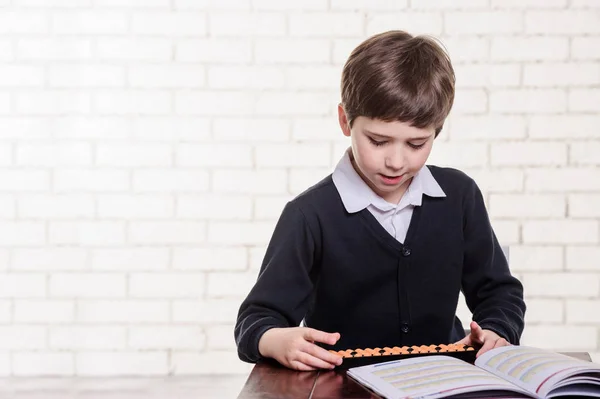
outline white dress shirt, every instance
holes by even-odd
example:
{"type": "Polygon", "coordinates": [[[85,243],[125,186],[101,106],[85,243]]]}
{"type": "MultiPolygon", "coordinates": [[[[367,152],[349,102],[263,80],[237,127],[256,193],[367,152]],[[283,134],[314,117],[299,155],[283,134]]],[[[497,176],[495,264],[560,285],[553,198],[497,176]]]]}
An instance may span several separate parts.
{"type": "Polygon", "coordinates": [[[402,244],[405,240],[414,207],[421,206],[423,194],[433,197],[442,197],[446,196],[427,166],[423,166],[414,177],[398,204],[388,202],[378,195],[367,185],[354,168],[350,159],[350,147],[337,165],[332,175],[333,182],[339,193],[346,211],[350,213],[355,213],[367,208],[385,229],[402,244]]]}

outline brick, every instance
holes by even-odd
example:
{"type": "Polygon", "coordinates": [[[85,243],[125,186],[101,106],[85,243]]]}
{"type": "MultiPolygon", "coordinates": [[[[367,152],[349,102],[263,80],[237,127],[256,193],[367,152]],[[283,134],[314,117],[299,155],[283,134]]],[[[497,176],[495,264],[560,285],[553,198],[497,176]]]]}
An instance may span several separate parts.
{"type": "Polygon", "coordinates": [[[37,191],[46,191],[50,186],[50,180],[48,171],[32,170],[7,170],[3,171],[0,171],[0,191],[22,192],[37,191]]]}
{"type": "Polygon", "coordinates": [[[366,9],[374,11],[386,11],[403,10],[408,7],[408,0],[403,0],[392,1],[386,0],[330,0],[330,9],[334,11],[341,10],[361,11],[366,9]]]}
{"type": "Polygon", "coordinates": [[[87,268],[87,250],[82,248],[56,247],[46,247],[42,248],[14,248],[11,261],[11,269],[19,271],[44,271],[81,270],[87,268]]]}
{"type": "Polygon", "coordinates": [[[490,49],[490,39],[486,37],[464,36],[439,36],[445,46],[452,61],[454,63],[458,66],[459,61],[460,62],[481,61],[489,59],[490,49]]]}
{"type": "Polygon", "coordinates": [[[123,191],[129,189],[129,180],[127,172],[122,170],[91,169],[87,170],[83,169],[60,169],[55,171],[54,176],[54,189],[59,192],[84,191],[123,191]]]}
{"type": "Polygon", "coordinates": [[[190,88],[203,87],[205,84],[205,70],[203,66],[199,65],[145,65],[141,66],[130,66],[128,69],[127,79],[132,88],[190,88]]]}
{"type": "Polygon", "coordinates": [[[256,282],[257,278],[257,273],[254,271],[239,273],[241,272],[211,272],[207,274],[207,298],[222,298],[231,297],[244,298],[250,291],[256,282]]]}
{"type": "MultiPolygon", "coordinates": [[[[17,217],[17,206],[16,199],[11,195],[5,195],[7,196],[2,195],[0,198],[0,217],[9,219],[13,219],[17,217]]],[[[1,270],[1,265],[0,268],[1,270]]]]}
{"type": "Polygon", "coordinates": [[[176,94],[175,101],[175,109],[177,114],[188,115],[192,114],[206,116],[247,116],[252,114],[254,110],[256,100],[254,94],[250,92],[236,91],[201,91],[196,92],[181,92],[176,94]]]}
{"type": "Polygon", "coordinates": [[[564,220],[548,220],[546,221],[535,221],[525,222],[523,226],[523,239],[525,243],[557,244],[592,243],[598,243],[600,229],[597,221],[564,220]]]}
{"type": "Polygon", "coordinates": [[[528,64],[524,65],[523,78],[523,86],[529,86],[543,87],[550,86],[571,86],[594,85],[600,83],[600,70],[596,64],[579,62],[577,63],[544,64],[528,64]]]}
{"type": "Polygon", "coordinates": [[[571,58],[577,60],[600,60],[600,38],[596,37],[571,37],[571,58]]]}
{"type": "Polygon", "coordinates": [[[89,93],[77,92],[53,91],[47,90],[42,92],[31,92],[17,93],[16,98],[16,111],[21,114],[40,115],[77,114],[82,114],[89,113],[91,109],[91,97],[89,93]]]}
{"type": "Polygon", "coordinates": [[[230,66],[221,65],[208,68],[208,85],[210,88],[225,89],[272,89],[284,87],[286,78],[284,69],[279,67],[258,66],[230,66]]]}
{"type": "Polygon", "coordinates": [[[600,308],[600,300],[596,299],[582,299],[578,300],[574,299],[566,301],[566,322],[570,324],[579,324],[596,325],[600,324],[600,312],[596,311],[600,308]]]}
{"type": "Polygon", "coordinates": [[[53,8],[65,8],[91,6],[92,4],[92,0],[14,0],[13,4],[23,7],[33,7],[40,8],[38,7],[53,8]]]}
{"type": "Polygon", "coordinates": [[[547,273],[541,274],[526,274],[523,279],[523,283],[529,296],[538,297],[597,297],[600,287],[600,282],[597,276],[593,274],[555,273],[547,273]]]}
{"type": "Polygon", "coordinates": [[[170,93],[161,91],[150,91],[128,90],[124,91],[118,90],[112,91],[100,91],[95,94],[94,101],[94,111],[100,114],[114,114],[118,115],[135,114],[165,114],[171,112],[172,100],[170,93]]]}
{"type": "Polygon", "coordinates": [[[248,253],[249,259],[249,269],[252,270],[258,271],[262,264],[265,254],[266,250],[266,246],[260,246],[258,247],[249,247],[248,249],[249,255],[248,253]]]}
{"type": "Polygon", "coordinates": [[[44,275],[31,273],[8,273],[0,275],[0,298],[37,298],[44,297],[46,293],[46,279],[44,275]]]}
{"type": "Polygon", "coordinates": [[[520,246],[510,246],[509,263],[511,271],[521,272],[532,271],[540,272],[553,271],[561,271],[564,267],[564,251],[562,246],[541,246],[524,245],[520,246]]]}
{"type": "Polygon", "coordinates": [[[600,89],[573,89],[569,91],[569,99],[568,97],[570,111],[585,112],[596,112],[600,111],[600,89]]]}
{"type": "Polygon", "coordinates": [[[53,221],[49,223],[48,232],[49,242],[53,244],[66,245],[81,245],[94,246],[117,245],[125,243],[125,223],[120,221],[53,221]]]}
{"type": "Polygon", "coordinates": [[[129,328],[128,341],[128,348],[144,350],[179,349],[201,350],[204,349],[205,338],[203,332],[200,327],[192,326],[168,326],[155,325],[151,326],[133,326],[129,328]]]}
{"type": "Polygon", "coordinates": [[[263,244],[268,242],[272,235],[274,227],[274,222],[240,222],[210,221],[208,227],[208,242],[215,244],[241,244],[248,245],[263,244]]]}
{"type": "MultiPolygon", "coordinates": [[[[15,54],[16,44],[14,47],[12,40],[3,39],[5,40],[0,40],[0,60],[3,61],[13,61],[15,58],[15,54]]],[[[1,362],[3,360],[0,360],[0,364],[1,362]]],[[[1,363],[0,365],[0,370],[1,368],[1,363]]]]}
{"type": "Polygon", "coordinates": [[[153,7],[159,8],[163,8],[170,9],[170,0],[94,0],[95,7],[112,7],[135,8],[139,7],[148,8],[153,7]]]}
{"type": "Polygon", "coordinates": [[[569,158],[571,164],[580,165],[600,165],[600,141],[591,142],[574,142],[570,143],[570,147],[569,158]]]}
{"type": "Polygon", "coordinates": [[[331,95],[322,93],[314,92],[307,93],[305,92],[264,92],[259,94],[256,100],[256,114],[263,116],[270,116],[293,115],[293,116],[306,115],[316,116],[321,115],[329,115],[334,108],[331,95]]]}
{"type": "Polygon", "coordinates": [[[297,144],[293,145],[285,144],[265,144],[255,147],[256,166],[260,167],[275,167],[298,166],[305,166],[312,167],[327,166],[331,164],[330,149],[328,145],[318,144],[297,144]]]}
{"type": "Polygon", "coordinates": [[[459,114],[474,114],[486,112],[488,107],[488,94],[482,89],[464,89],[456,92],[452,111],[454,115],[459,114]]]}
{"type": "Polygon", "coordinates": [[[186,243],[190,244],[203,242],[206,237],[206,226],[204,222],[182,221],[135,221],[129,223],[128,236],[129,242],[136,244],[154,244],[158,245],[175,244],[181,244],[186,243]]]}
{"type": "Polygon", "coordinates": [[[86,376],[138,375],[143,376],[148,376],[155,375],[164,376],[169,372],[168,363],[168,353],[165,351],[152,351],[148,352],[76,352],[76,371],[77,375],[86,376]]]}
{"type": "Polygon", "coordinates": [[[172,322],[197,323],[210,325],[228,323],[236,319],[240,304],[239,299],[199,299],[195,300],[174,300],[172,306],[172,322]]]}
{"type": "Polygon", "coordinates": [[[91,268],[94,270],[114,271],[163,270],[169,269],[169,250],[165,248],[144,247],[140,248],[113,249],[93,249],[91,252],[91,268]]]}
{"type": "Polygon", "coordinates": [[[294,118],[292,122],[292,140],[311,141],[319,141],[328,142],[343,138],[344,142],[347,139],[343,135],[337,119],[332,117],[326,117],[322,118],[294,118]]]}
{"type": "Polygon", "coordinates": [[[578,7],[585,8],[596,8],[600,7],[600,3],[596,0],[572,0],[570,4],[571,8],[580,8],[578,7]]]}
{"type": "Polygon", "coordinates": [[[261,196],[255,197],[254,202],[254,220],[277,220],[281,214],[282,211],[287,202],[288,202],[294,198],[289,195],[284,196],[261,196]]]}
{"type": "Polygon", "coordinates": [[[452,143],[440,142],[434,144],[428,163],[443,166],[459,167],[463,166],[467,167],[487,165],[488,157],[488,146],[484,143],[452,143]]]}
{"type": "MultiPolygon", "coordinates": [[[[12,322],[13,318],[13,301],[11,300],[3,300],[1,301],[0,302],[0,321],[4,324],[8,324],[12,322]]],[[[1,365],[0,368],[0,375],[2,375],[1,369],[1,365]]],[[[3,360],[0,360],[0,365],[2,361],[3,360]]]]}
{"type": "Polygon", "coordinates": [[[53,301],[45,299],[43,300],[31,300],[25,299],[14,301],[14,321],[17,323],[42,323],[46,324],[67,323],[73,323],[75,314],[75,301],[53,301]]]}
{"type": "Polygon", "coordinates": [[[28,350],[46,349],[46,341],[47,335],[45,326],[34,326],[13,325],[9,326],[0,326],[0,336],[2,336],[2,340],[0,340],[0,350],[5,350],[10,349],[11,351],[28,350]]]}
{"type": "Polygon", "coordinates": [[[159,167],[172,165],[171,146],[167,144],[153,143],[143,143],[136,142],[124,144],[97,144],[96,151],[95,164],[102,166],[129,167],[137,167],[152,166],[159,167]]]}
{"type": "Polygon", "coordinates": [[[87,60],[92,58],[92,41],[89,39],[80,39],[61,37],[56,37],[52,38],[22,38],[16,42],[16,55],[19,60],[41,60],[46,61],[87,60]]]}
{"type": "Polygon", "coordinates": [[[12,354],[12,375],[20,377],[62,376],[73,376],[75,372],[74,354],[70,353],[48,352],[39,353],[41,352],[18,352],[12,354]]]}
{"type": "Polygon", "coordinates": [[[234,330],[234,326],[230,324],[226,325],[222,325],[212,326],[205,328],[207,341],[207,347],[208,351],[215,350],[237,350],[236,345],[234,340],[232,334],[234,330]]]}
{"type": "Polygon", "coordinates": [[[530,61],[553,60],[563,60],[567,59],[569,52],[569,40],[565,37],[507,37],[499,36],[491,39],[491,59],[497,61],[530,61]]]}
{"type": "Polygon", "coordinates": [[[529,11],[525,13],[525,32],[528,34],[550,34],[554,35],[563,34],[569,35],[580,34],[596,34],[600,33],[600,19],[597,14],[586,10],[545,10],[543,11],[529,11]]]}
{"type": "Polygon", "coordinates": [[[0,34],[6,35],[7,34],[43,34],[48,33],[48,20],[45,14],[40,12],[26,11],[25,12],[17,11],[15,12],[6,12],[0,13],[0,34]]]}
{"type": "Polygon", "coordinates": [[[491,220],[492,227],[498,239],[498,241],[502,243],[502,245],[508,245],[519,244],[521,241],[521,227],[519,223],[514,221],[500,220],[491,220]]]}
{"type": "Polygon", "coordinates": [[[600,247],[596,246],[582,246],[578,245],[576,246],[567,246],[566,251],[566,269],[573,271],[585,271],[594,272],[598,270],[598,259],[600,259],[600,247]]]}
{"type": "Polygon", "coordinates": [[[412,1],[410,5],[412,9],[438,10],[469,8],[467,9],[480,8],[488,8],[488,0],[464,0],[459,3],[451,0],[420,0],[418,1],[412,1]]]}
{"type": "Polygon", "coordinates": [[[170,192],[174,191],[181,192],[199,192],[207,191],[209,184],[209,173],[203,170],[147,169],[143,170],[134,171],[133,176],[133,187],[135,192],[170,192]]]}
{"type": "Polygon", "coordinates": [[[149,38],[137,36],[133,37],[97,37],[96,42],[95,55],[102,60],[148,61],[170,61],[172,56],[173,48],[171,41],[165,38],[149,38]]]}
{"type": "Polygon", "coordinates": [[[248,262],[247,252],[244,247],[229,246],[223,247],[209,246],[211,247],[187,248],[177,248],[173,249],[173,269],[186,270],[217,271],[223,271],[246,270],[248,262]]]}
{"type": "Polygon", "coordinates": [[[493,143],[491,146],[491,162],[492,166],[546,166],[567,165],[567,144],[558,142],[541,142],[537,143],[525,142],[512,142],[510,143],[493,143]]]}
{"type": "Polygon", "coordinates": [[[568,196],[568,204],[569,216],[575,217],[590,218],[596,218],[600,217],[600,209],[597,205],[600,200],[600,194],[573,194],[568,196]]]}
{"type": "Polygon", "coordinates": [[[441,13],[437,12],[420,12],[406,11],[408,12],[396,13],[389,12],[387,13],[379,13],[371,12],[367,14],[366,29],[366,34],[369,36],[385,31],[390,30],[401,29],[409,32],[413,35],[425,34],[434,35],[441,35],[443,26],[443,18],[441,13]]]}
{"type": "Polygon", "coordinates": [[[94,198],[89,195],[29,195],[25,196],[21,196],[18,202],[18,213],[20,217],[29,218],[58,219],[61,218],[93,218],[95,214],[94,198]]]}
{"type": "Polygon", "coordinates": [[[121,140],[128,138],[130,135],[130,122],[124,117],[86,117],[69,116],[65,117],[60,117],[53,119],[53,123],[49,127],[51,132],[56,139],[74,139],[81,140],[86,139],[121,140]]]}
{"type": "Polygon", "coordinates": [[[199,9],[203,10],[207,9],[214,10],[251,10],[251,0],[180,0],[175,0],[175,3],[173,4],[173,8],[178,9],[199,9]]]}
{"type": "Polygon", "coordinates": [[[126,277],[124,274],[110,273],[93,273],[88,272],[84,273],[53,273],[49,278],[50,296],[58,298],[70,297],[93,298],[101,298],[124,297],[126,292],[126,277]]]}
{"type": "Polygon", "coordinates": [[[14,112],[13,110],[14,106],[12,104],[13,100],[11,94],[11,93],[6,92],[4,93],[0,93],[0,114],[8,114],[14,112]]]}
{"type": "Polygon", "coordinates": [[[13,156],[12,155],[12,148],[10,144],[0,144],[0,165],[7,166],[11,165],[13,156]]]}
{"type": "Polygon", "coordinates": [[[505,217],[510,218],[522,218],[526,219],[533,218],[558,218],[566,216],[566,200],[564,195],[554,194],[492,194],[490,197],[490,217],[499,218],[505,217]]]}
{"type": "Polygon", "coordinates": [[[213,189],[216,193],[228,194],[278,194],[285,193],[287,188],[287,173],[283,170],[265,169],[257,170],[235,169],[225,169],[221,170],[215,170],[212,177],[213,189]]]}
{"type": "Polygon", "coordinates": [[[77,311],[77,321],[84,323],[157,323],[157,322],[164,323],[169,321],[169,302],[165,301],[151,300],[145,299],[143,300],[82,300],[78,302],[77,311]]]}
{"type": "Polygon", "coordinates": [[[555,323],[562,324],[565,319],[565,308],[563,300],[551,299],[527,299],[527,310],[525,314],[526,323],[529,325],[536,323],[555,323]]]}
{"type": "Polygon", "coordinates": [[[458,89],[465,88],[477,88],[482,87],[484,88],[492,86],[501,87],[520,86],[521,78],[521,66],[517,64],[501,64],[497,65],[489,64],[458,64],[454,66],[456,78],[456,86],[458,89]]]}
{"type": "Polygon", "coordinates": [[[39,87],[44,85],[44,67],[20,64],[18,65],[2,65],[0,68],[0,87],[39,87]]]}
{"type": "Polygon", "coordinates": [[[0,376],[5,377],[7,377],[11,375],[11,354],[8,352],[3,352],[5,353],[0,353],[0,376]]]}
{"type": "Polygon", "coordinates": [[[523,9],[554,8],[564,8],[567,4],[567,0],[492,0],[491,5],[494,9],[511,8],[523,9]]]}
{"type": "Polygon", "coordinates": [[[177,217],[185,219],[226,220],[248,220],[252,218],[253,201],[251,196],[238,196],[211,194],[212,195],[194,196],[180,196],[177,200],[177,217]]]}
{"type": "Polygon", "coordinates": [[[150,116],[146,117],[136,117],[133,122],[132,133],[135,138],[146,141],[161,141],[170,142],[179,140],[192,141],[202,141],[207,140],[210,136],[210,121],[208,118],[196,117],[185,117],[181,116],[173,117],[161,117],[150,116]]]}
{"type": "Polygon", "coordinates": [[[0,227],[0,245],[5,246],[20,246],[41,245],[45,243],[45,227],[43,222],[19,221],[20,222],[4,221],[0,227]]]}
{"type": "Polygon", "coordinates": [[[554,113],[566,111],[567,105],[567,99],[566,92],[562,90],[550,89],[508,89],[493,91],[490,94],[490,108],[491,112],[506,113],[554,113]]]}
{"type": "Polygon", "coordinates": [[[332,57],[333,64],[341,68],[350,55],[354,48],[358,46],[364,39],[360,38],[355,38],[347,39],[349,38],[339,39],[336,38],[332,40],[333,44],[332,57]]]}
{"type": "Polygon", "coordinates": [[[541,325],[528,326],[524,332],[521,342],[522,345],[535,346],[544,349],[555,351],[587,351],[591,347],[596,347],[597,335],[596,328],[592,327],[565,326],[551,325],[541,325]],[[565,337],[577,337],[577,339],[565,339],[565,337]]]}
{"type": "Polygon", "coordinates": [[[15,164],[22,166],[40,166],[44,167],[67,166],[88,166],[92,164],[92,148],[89,143],[75,142],[61,142],[63,143],[49,144],[19,143],[16,147],[15,158],[15,164]]]}
{"type": "Polygon", "coordinates": [[[290,121],[286,118],[264,118],[252,119],[215,118],[212,126],[214,138],[221,142],[227,142],[231,141],[242,142],[287,142],[290,138],[290,121]]]}
{"type": "Polygon", "coordinates": [[[60,350],[84,350],[123,349],[126,345],[126,328],[114,326],[69,326],[67,327],[50,327],[49,332],[49,342],[50,348],[60,350]]]}
{"type": "Polygon", "coordinates": [[[255,43],[255,60],[257,64],[301,64],[328,63],[330,58],[330,50],[328,41],[320,39],[258,39],[255,43]]]}
{"type": "Polygon", "coordinates": [[[207,14],[188,11],[184,13],[176,12],[141,12],[132,14],[131,30],[134,34],[149,35],[178,36],[183,36],[187,37],[194,36],[206,36],[208,29],[207,18],[207,14]]]}
{"type": "Polygon", "coordinates": [[[251,13],[229,12],[226,13],[212,12],[208,15],[208,31],[211,37],[251,37],[274,36],[284,36],[286,33],[286,15],[282,13],[251,13]]]}
{"type": "Polygon", "coordinates": [[[230,39],[213,38],[209,39],[204,39],[186,40],[178,41],[176,45],[175,60],[181,62],[221,63],[230,64],[248,63],[252,60],[253,54],[253,44],[251,40],[235,39],[230,39]]]}
{"type": "Polygon", "coordinates": [[[600,138],[600,130],[596,128],[600,123],[600,116],[594,115],[548,115],[540,116],[532,115],[529,124],[529,137],[536,139],[556,139],[561,138],[565,139],[590,138],[600,138]]]}
{"type": "Polygon", "coordinates": [[[328,175],[331,174],[330,168],[292,168],[289,172],[288,192],[294,195],[297,195],[304,191],[308,188],[316,184],[328,175]]]}
{"type": "Polygon", "coordinates": [[[132,297],[145,298],[200,298],[204,293],[205,277],[203,273],[136,273],[130,275],[129,282],[129,294],[132,297]]]}
{"type": "Polygon", "coordinates": [[[19,142],[25,142],[30,140],[45,139],[50,138],[52,133],[48,127],[50,123],[46,118],[18,117],[8,116],[10,117],[0,117],[0,137],[3,139],[19,139],[19,142]]]}
{"type": "Polygon", "coordinates": [[[316,66],[310,66],[302,67],[292,66],[287,69],[287,80],[286,87],[298,89],[325,89],[338,90],[342,73],[342,68],[339,66],[333,66],[320,65],[316,66]]]}
{"type": "Polygon", "coordinates": [[[174,352],[171,357],[171,368],[178,374],[205,374],[209,373],[220,374],[226,373],[233,374],[246,374],[251,370],[252,365],[240,362],[236,351],[212,351],[199,353],[193,352],[174,352]]]}
{"type": "Polygon", "coordinates": [[[153,195],[149,194],[143,195],[114,194],[96,195],[97,211],[99,218],[115,218],[138,219],[150,218],[155,219],[165,219],[173,216],[175,207],[173,197],[162,195],[153,195]]]}
{"type": "Polygon", "coordinates": [[[310,11],[319,10],[326,10],[328,7],[328,0],[308,0],[301,2],[283,2],[275,0],[251,0],[252,8],[256,10],[272,10],[289,11],[312,10],[310,11]]]}
{"type": "Polygon", "coordinates": [[[121,12],[105,11],[96,10],[92,11],[80,11],[56,12],[51,15],[51,22],[52,32],[56,34],[98,35],[105,34],[125,34],[128,30],[128,15],[121,12]]]}
{"type": "Polygon", "coordinates": [[[507,11],[497,11],[470,11],[450,12],[444,13],[444,29],[446,34],[500,34],[519,33],[523,31],[523,16],[521,12],[507,11]]]}
{"type": "Polygon", "coordinates": [[[471,141],[472,140],[481,140],[490,141],[510,139],[521,139],[526,137],[526,133],[527,127],[526,118],[522,116],[514,116],[486,115],[482,116],[470,115],[458,115],[451,118],[448,125],[449,134],[452,139],[471,141]]]}
{"type": "Polygon", "coordinates": [[[251,167],[253,163],[252,154],[252,148],[250,145],[217,143],[187,144],[178,144],[175,150],[175,161],[177,166],[192,167],[209,167],[213,166],[230,167],[251,167]]]}
{"type": "Polygon", "coordinates": [[[334,13],[328,12],[323,13],[303,13],[291,14],[289,17],[289,32],[291,36],[310,37],[358,37],[362,36],[364,28],[364,18],[362,14],[358,13],[350,13],[338,12],[334,13]]]}
{"type": "Polygon", "coordinates": [[[600,170],[580,168],[565,168],[559,169],[538,168],[526,170],[526,179],[525,190],[531,192],[579,192],[600,191],[600,170]]]}

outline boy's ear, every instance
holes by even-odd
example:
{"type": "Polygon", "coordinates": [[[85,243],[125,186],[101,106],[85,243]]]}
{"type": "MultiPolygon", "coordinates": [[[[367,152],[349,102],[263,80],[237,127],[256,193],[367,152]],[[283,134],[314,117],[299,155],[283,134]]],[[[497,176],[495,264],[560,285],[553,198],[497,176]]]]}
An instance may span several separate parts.
{"type": "Polygon", "coordinates": [[[351,132],[350,128],[345,111],[341,103],[339,104],[338,105],[338,118],[340,126],[344,135],[350,138],[351,132]]]}

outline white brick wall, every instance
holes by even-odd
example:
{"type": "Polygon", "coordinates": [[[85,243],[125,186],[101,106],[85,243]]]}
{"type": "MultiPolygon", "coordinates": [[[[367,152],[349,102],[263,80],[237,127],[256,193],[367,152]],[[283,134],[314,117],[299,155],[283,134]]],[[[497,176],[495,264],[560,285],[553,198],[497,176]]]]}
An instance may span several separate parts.
{"type": "MultiPolygon", "coordinates": [[[[595,0],[303,0],[127,0],[13,0],[0,3],[0,233],[0,376],[69,375],[158,375],[192,373],[245,373],[252,367],[237,360],[232,330],[238,307],[255,280],[273,227],[285,203],[330,172],[349,143],[339,130],[336,113],[341,69],[351,50],[368,36],[390,28],[437,35],[448,49],[458,78],[455,106],[433,150],[431,162],[463,169],[480,184],[499,240],[510,247],[510,267],[523,280],[528,309],[524,343],[555,349],[600,352],[600,52],[600,4],[595,0]]],[[[469,312],[462,302],[458,311],[468,322],[469,312]]]]}

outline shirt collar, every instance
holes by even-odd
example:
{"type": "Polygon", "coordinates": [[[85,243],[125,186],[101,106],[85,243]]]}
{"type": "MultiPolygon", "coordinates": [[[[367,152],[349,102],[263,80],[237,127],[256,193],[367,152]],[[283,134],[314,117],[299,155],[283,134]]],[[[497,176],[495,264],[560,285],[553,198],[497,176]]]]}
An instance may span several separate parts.
{"type": "Polygon", "coordinates": [[[414,177],[405,194],[398,205],[393,204],[386,201],[375,193],[363,180],[354,168],[350,159],[350,155],[351,147],[344,154],[338,163],[332,175],[333,181],[339,193],[345,208],[350,213],[355,213],[371,205],[383,211],[390,210],[396,208],[402,208],[408,205],[421,206],[423,194],[433,197],[445,197],[446,195],[433,176],[428,168],[424,165],[414,177]]]}

